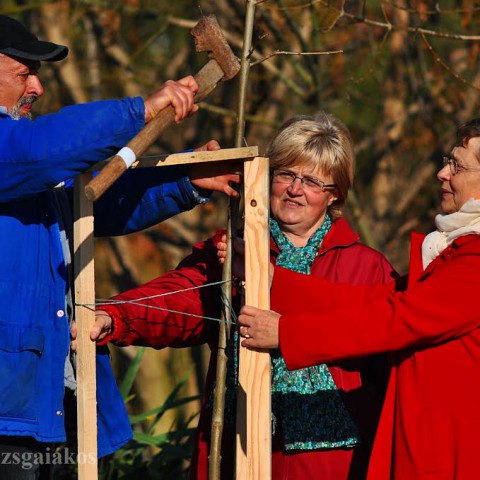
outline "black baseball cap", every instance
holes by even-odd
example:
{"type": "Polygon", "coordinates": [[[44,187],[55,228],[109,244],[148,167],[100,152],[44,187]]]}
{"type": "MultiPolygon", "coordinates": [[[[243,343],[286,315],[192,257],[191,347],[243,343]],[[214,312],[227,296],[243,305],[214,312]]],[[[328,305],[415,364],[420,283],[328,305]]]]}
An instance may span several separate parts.
{"type": "Polygon", "coordinates": [[[58,61],[64,59],[68,53],[68,47],[45,41],[41,41],[33,34],[26,29],[21,23],[14,19],[4,15],[0,15],[0,52],[12,57],[26,60],[43,61],[58,61]]]}

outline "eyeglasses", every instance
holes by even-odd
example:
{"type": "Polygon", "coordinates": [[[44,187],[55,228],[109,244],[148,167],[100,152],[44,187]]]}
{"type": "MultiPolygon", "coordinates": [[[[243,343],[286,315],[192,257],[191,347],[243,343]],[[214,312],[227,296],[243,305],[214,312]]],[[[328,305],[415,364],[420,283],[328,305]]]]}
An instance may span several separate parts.
{"type": "Polygon", "coordinates": [[[289,185],[293,184],[297,178],[301,182],[303,189],[307,191],[318,192],[324,192],[325,190],[334,188],[338,185],[334,184],[327,184],[322,180],[315,177],[306,176],[302,177],[296,175],[292,172],[287,170],[275,169],[273,172],[273,182],[282,184],[289,185]]]}
{"type": "Polygon", "coordinates": [[[444,156],[443,159],[443,167],[449,166],[450,167],[450,171],[452,175],[455,175],[462,172],[479,172],[480,170],[480,166],[479,168],[471,167],[467,167],[460,164],[452,157],[450,156],[444,156]]]}

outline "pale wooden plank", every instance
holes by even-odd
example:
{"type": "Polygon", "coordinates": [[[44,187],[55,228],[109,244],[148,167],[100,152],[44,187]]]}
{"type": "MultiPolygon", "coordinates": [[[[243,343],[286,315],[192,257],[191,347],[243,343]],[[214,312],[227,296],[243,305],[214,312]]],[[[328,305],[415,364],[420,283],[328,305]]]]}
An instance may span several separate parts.
{"type": "MultiPolygon", "coordinates": [[[[271,478],[271,395],[270,356],[268,352],[256,352],[241,348],[239,362],[239,382],[237,404],[236,474],[236,480],[267,480],[271,478]]],[[[269,234],[268,223],[269,201],[269,162],[267,158],[258,157],[244,163],[245,201],[245,272],[246,304],[269,310],[270,303],[268,274],[269,260],[269,234]]]]}
{"type": "Polygon", "coordinates": [[[91,173],[79,175],[75,180],[74,223],[74,248],[75,298],[76,302],[75,315],[78,330],[77,343],[77,417],[78,439],[78,479],[83,480],[96,480],[98,476],[97,451],[96,379],[95,350],[95,343],[90,340],[89,333],[95,321],[94,305],[95,299],[93,218],[93,203],[87,200],[84,193],[84,188],[91,178],[91,173]],[[91,306],[80,306],[83,304],[91,306]]]}
{"type": "MultiPolygon", "coordinates": [[[[146,157],[132,164],[131,168],[138,168],[162,166],[168,166],[206,162],[229,161],[241,161],[258,156],[258,146],[245,147],[224,149],[214,151],[191,152],[171,154],[158,158],[150,158],[146,157]]],[[[95,165],[91,171],[101,170],[109,160],[106,160],[95,165]]]]}

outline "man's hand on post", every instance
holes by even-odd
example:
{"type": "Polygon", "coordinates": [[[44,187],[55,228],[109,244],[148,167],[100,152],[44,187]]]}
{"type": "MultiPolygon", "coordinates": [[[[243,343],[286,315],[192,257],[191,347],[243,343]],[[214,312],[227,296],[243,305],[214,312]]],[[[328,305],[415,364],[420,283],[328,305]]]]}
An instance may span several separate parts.
{"type": "MultiPolygon", "coordinates": [[[[221,192],[233,197],[237,198],[240,194],[236,191],[229,182],[240,183],[242,166],[231,162],[225,162],[213,162],[201,164],[192,164],[189,173],[189,177],[192,184],[196,187],[202,189],[221,192]]],[[[215,140],[211,140],[204,145],[195,149],[195,151],[215,151],[220,149],[219,143],[215,140]]]]}

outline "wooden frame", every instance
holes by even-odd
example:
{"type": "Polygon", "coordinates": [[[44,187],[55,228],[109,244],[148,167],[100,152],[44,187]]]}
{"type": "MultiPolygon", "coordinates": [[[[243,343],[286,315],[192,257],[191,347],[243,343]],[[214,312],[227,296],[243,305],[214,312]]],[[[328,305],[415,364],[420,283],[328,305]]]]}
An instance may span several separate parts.
{"type": "MultiPolygon", "coordinates": [[[[80,480],[94,480],[98,479],[97,448],[96,401],[95,344],[89,340],[89,332],[95,320],[94,310],[95,298],[94,266],[93,205],[85,196],[84,188],[91,178],[91,172],[79,176],[75,182],[74,262],[76,303],[75,314],[78,328],[77,371],[78,394],[77,399],[78,431],[78,472],[80,480]]],[[[249,304],[261,308],[269,308],[269,288],[268,281],[269,247],[268,221],[269,201],[268,159],[258,157],[258,147],[246,147],[210,152],[195,152],[170,155],[160,160],[145,159],[130,168],[187,164],[216,161],[244,161],[246,269],[246,299],[249,304]]],[[[268,353],[248,351],[242,348],[240,352],[239,369],[239,386],[237,405],[237,435],[236,480],[266,480],[271,478],[270,358],[268,353]]]]}

